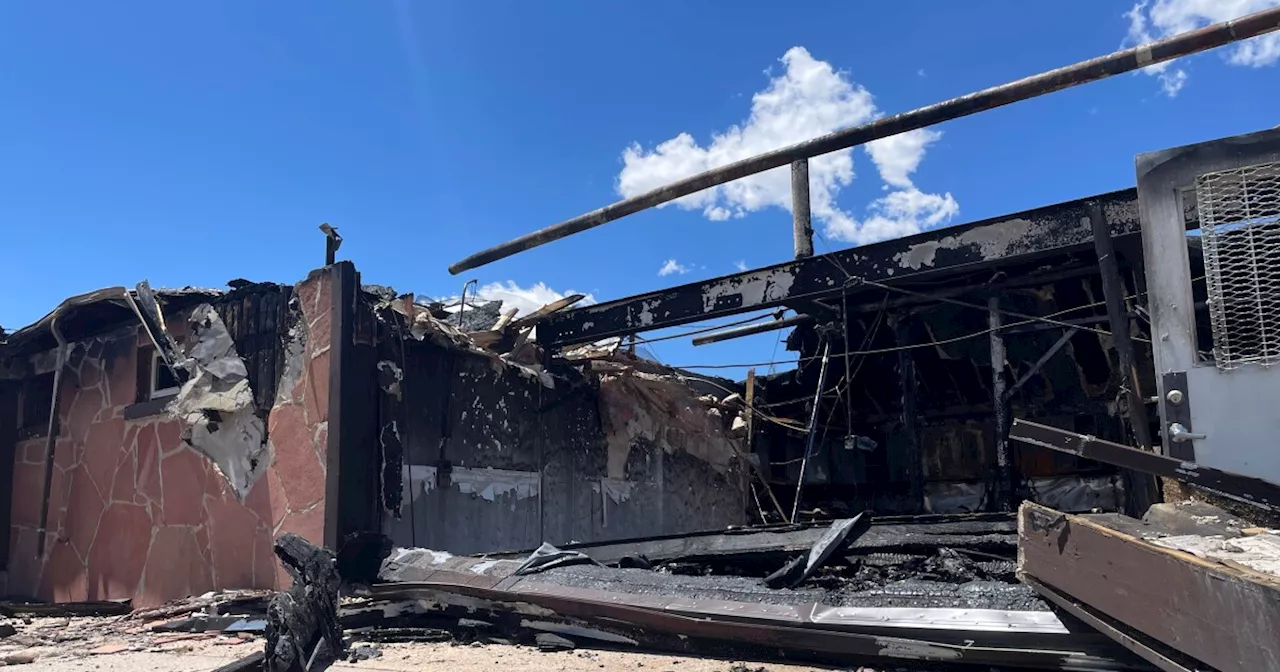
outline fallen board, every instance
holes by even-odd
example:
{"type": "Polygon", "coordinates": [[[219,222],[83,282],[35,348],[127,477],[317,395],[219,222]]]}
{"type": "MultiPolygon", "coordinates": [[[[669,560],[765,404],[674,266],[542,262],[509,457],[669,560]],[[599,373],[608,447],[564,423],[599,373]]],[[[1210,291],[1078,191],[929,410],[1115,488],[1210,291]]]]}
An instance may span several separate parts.
{"type": "Polygon", "coordinates": [[[1036,580],[1109,617],[1222,672],[1251,672],[1280,669],[1280,577],[1208,561],[1187,553],[1160,547],[1082,516],[1067,514],[1026,502],[1019,511],[1019,575],[1036,580]]]}

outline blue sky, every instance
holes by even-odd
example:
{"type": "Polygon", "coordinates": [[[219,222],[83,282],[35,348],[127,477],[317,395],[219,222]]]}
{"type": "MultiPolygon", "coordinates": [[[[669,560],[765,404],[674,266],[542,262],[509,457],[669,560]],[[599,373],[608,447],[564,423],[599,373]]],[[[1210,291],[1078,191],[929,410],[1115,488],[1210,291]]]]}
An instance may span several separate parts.
{"type": "MultiPolygon", "coordinates": [[[[234,277],[294,282],[324,261],[320,222],[335,224],[346,239],[339,257],[354,260],[366,281],[433,296],[456,295],[466,279],[547,288],[533,299],[575,289],[605,300],[782,261],[791,255],[790,214],[771,204],[777,181],[704,196],[699,203],[647,212],[453,278],[445,266],[471,252],[595,208],[685,169],[882,113],[894,113],[1112,51],[1134,38],[1156,37],[1273,4],[1278,0],[1159,0],[1134,12],[1132,2],[817,2],[364,2],[83,3],[74,7],[31,0],[0,3],[0,249],[0,323],[10,330],[34,321],[68,295],[112,285],[221,286],[234,277]],[[668,259],[683,269],[660,277],[668,259]],[[689,141],[659,148],[685,132],[689,141]]],[[[1161,72],[1126,75],[943,125],[931,136],[872,155],[860,148],[831,159],[820,252],[875,238],[866,226],[879,221],[882,235],[978,219],[1133,185],[1134,154],[1277,125],[1280,41],[1186,58],[1161,72]],[[911,196],[909,212],[884,200],[896,193],[911,196]]],[[[668,364],[768,360],[776,334],[699,349],[675,340],[652,348],[668,364]]]]}

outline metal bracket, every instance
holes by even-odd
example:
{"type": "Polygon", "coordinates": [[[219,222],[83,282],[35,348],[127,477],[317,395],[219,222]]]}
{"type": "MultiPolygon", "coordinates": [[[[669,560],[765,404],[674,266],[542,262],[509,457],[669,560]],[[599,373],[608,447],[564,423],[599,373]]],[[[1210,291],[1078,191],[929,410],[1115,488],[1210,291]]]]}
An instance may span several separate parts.
{"type": "Polygon", "coordinates": [[[1016,418],[1009,433],[1009,439],[1062,452],[1165,478],[1170,478],[1216,491],[1234,499],[1271,511],[1280,510],[1280,485],[1266,480],[1216,469],[1195,463],[1149,452],[1097,438],[1091,435],[1080,434],[1016,418]]]}

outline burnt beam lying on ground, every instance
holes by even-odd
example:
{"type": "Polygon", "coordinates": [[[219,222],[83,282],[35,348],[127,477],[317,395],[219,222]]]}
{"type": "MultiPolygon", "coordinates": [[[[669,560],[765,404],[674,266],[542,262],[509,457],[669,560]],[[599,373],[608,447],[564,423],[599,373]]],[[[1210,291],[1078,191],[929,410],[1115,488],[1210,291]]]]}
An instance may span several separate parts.
{"type": "MultiPolygon", "coordinates": [[[[812,524],[784,524],[720,531],[660,536],[627,540],[562,545],[560,549],[580,551],[600,564],[615,564],[628,557],[643,557],[652,562],[679,560],[693,562],[750,555],[773,554],[784,556],[810,550],[827,531],[827,526],[812,524]]],[[[1012,514],[981,514],[907,516],[885,516],[874,519],[869,530],[859,535],[853,547],[865,552],[929,548],[941,544],[961,548],[986,548],[1006,546],[1011,553],[1014,547],[1011,537],[1002,541],[1000,537],[1015,530],[1012,514]]],[[[522,559],[530,550],[488,554],[491,559],[522,559]]]]}
{"type": "MultiPolygon", "coordinates": [[[[1120,522],[1142,523],[1121,517],[1119,522],[1100,516],[1071,515],[1026,502],[1019,515],[1019,576],[1028,577],[1108,618],[1222,672],[1239,672],[1280,669],[1280,642],[1275,635],[1280,629],[1280,588],[1272,575],[1217,562],[1156,545],[1120,529],[1120,522]]],[[[1125,633],[1104,628],[1102,632],[1114,637],[1125,633]]]]}
{"type": "Polygon", "coordinates": [[[1222,493],[1238,500],[1271,510],[1280,507],[1280,485],[1256,478],[1215,469],[1195,463],[1141,450],[1097,438],[1019,419],[1014,421],[1009,438],[1014,440],[1103,462],[1142,473],[1174,479],[1222,493]]]}
{"type": "Polygon", "coordinates": [[[367,596],[380,601],[408,601],[445,608],[463,607],[479,615],[484,611],[519,614],[531,624],[622,647],[679,652],[707,652],[722,646],[739,653],[844,665],[861,660],[991,665],[1064,670],[1138,670],[1146,668],[1112,643],[1089,632],[1072,632],[1049,612],[1009,612],[985,610],[891,610],[896,617],[885,617],[885,610],[852,609],[813,604],[797,605],[758,604],[670,595],[638,595],[552,584],[530,577],[495,577],[462,568],[430,572],[419,581],[382,584],[371,588],[367,596]],[[935,612],[948,621],[944,624],[923,614],[935,612]]]}
{"type": "Polygon", "coordinates": [[[1113,238],[1132,235],[1140,232],[1136,191],[1129,189],[865,246],[840,251],[581,308],[550,316],[539,327],[538,341],[548,347],[564,346],[732,315],[860,291],[861,280],[893,283],[921,279],[984,264],[1031,260],[1038,257],[1091,250],[1093,237],[1088,208],[1095,205],[1103,210],[1113,238]]]}

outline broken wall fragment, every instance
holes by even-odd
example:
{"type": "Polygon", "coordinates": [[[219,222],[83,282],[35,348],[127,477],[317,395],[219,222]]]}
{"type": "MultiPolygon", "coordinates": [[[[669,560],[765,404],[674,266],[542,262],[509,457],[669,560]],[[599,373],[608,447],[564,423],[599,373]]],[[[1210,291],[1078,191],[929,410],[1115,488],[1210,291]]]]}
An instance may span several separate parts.
{"type": "Polygon", "coordinates": [[[188,372],[188,378],[169,407],[169,412],[184,422],[183,441],[212,461],[238,498],[242,500],[271,463],[271,454],[264,423],[258,412],[248,378],[248,372],[222,319],[210,304],[201,304],[194,309],[189,317],[191,335],[185,358],[179,365],[188,372]]]}

